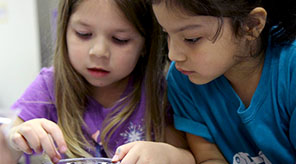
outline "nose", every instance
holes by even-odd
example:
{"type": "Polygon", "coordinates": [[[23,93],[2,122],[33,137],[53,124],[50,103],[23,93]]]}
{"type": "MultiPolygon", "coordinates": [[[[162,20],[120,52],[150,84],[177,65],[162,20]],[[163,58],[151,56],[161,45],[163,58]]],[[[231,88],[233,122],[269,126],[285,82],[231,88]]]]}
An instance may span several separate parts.
{"type": "Polygon", "coordinates": [[[178,44],[172,40],[170,39],[168,39],[168,47],[169,53],[168,51],[168,56],[171,61],[175,61],[179,62],[184,61],[186,60],[186,56],[185,55],[182,51],[182,47],[178,44]]]}
{"type": "Polygon", "coordinates": [[[110,54],[108,50],[108,46],[107,42],[103,39],[98,39],[92,43],[92,45],[89,50],[89,55],[92,55],[98,57],[104,57],[109,58],[110,54]]]}

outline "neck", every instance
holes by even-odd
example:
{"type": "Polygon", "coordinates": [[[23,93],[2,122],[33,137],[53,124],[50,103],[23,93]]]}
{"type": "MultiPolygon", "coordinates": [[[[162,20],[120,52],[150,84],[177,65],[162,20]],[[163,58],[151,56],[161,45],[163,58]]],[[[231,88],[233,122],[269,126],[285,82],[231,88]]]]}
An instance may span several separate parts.
{"type": "Polygon", "coordinates": [[[102,87],[93,87],[92,90],[92,94],[93,98],[97,101],[103,106],[107,108],[110,107],[114,106],[116,103],[118,101],[125,90],[128,84],[129,78],[125,78],[120,81],[108,86],[102,87]]]}
{"type": "Polygon", "coordinates": [[[247,61],[242,61],[240,62],[230,70],[223,75],[229,80],[229,81],[231,85],[235,91],[241,99],[245,106],[248,107],[250,104],[253,95],[259,83],[264,63],[264,57],[265,56],[261,55],[257,57],[250,59],[247,61]]]}

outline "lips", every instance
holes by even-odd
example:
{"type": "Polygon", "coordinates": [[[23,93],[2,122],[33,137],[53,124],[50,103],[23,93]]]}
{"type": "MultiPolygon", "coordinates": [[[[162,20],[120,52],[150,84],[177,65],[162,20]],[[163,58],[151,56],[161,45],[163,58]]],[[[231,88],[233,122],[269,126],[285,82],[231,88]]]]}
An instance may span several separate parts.
{"type": "Polygon", "coordinates": [[[96,78],[101,77],[102,77],[106,76],[111,72],[100,68],[88,68],[88,72],[94,77],[96,78]]]}
{"type": "Polygon", "coordinates": [[[183,69],[179,67],[176,67],[177,70],[186,75],[190,75],[191,74],[195,72],[193,71],[188,71],[183,69]]]}
{"type": "Polygon", "coordinates": [[[93,71],[98,71],[109,72],[109,71],[99,68],[88,68],[88,70],[93,71]]]}

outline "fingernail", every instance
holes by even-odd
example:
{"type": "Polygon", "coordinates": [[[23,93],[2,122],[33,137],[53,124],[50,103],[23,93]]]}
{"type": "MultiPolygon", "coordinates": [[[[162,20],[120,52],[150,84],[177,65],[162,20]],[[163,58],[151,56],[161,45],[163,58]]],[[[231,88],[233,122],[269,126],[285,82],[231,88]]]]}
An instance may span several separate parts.
{"type": "Polygon", "coordinates": [[[35,153],[38,154],[40,154],[42,152],[38,149],[36,149],[35,153]]]}
{"type": "Polygon", "coordinates": [[[112,161],[118,161],[119,158],[118,155],[114,155],[112,159],[112,161]]]}
{"type": "Polygon", "coordinates": [[[67,151],[67,147],[66,146],[62,146],[60,149],[61,153],[65,153],[67,151]]]}
{"type": "Polygon", "coordinates": [[[25,151],[27,155],[28,154],[30,155],[33,154],[33,151],[30,149],[29,149],[25,151]]]}
{"type": "Polygon", "coordinates": [[[55,158],[54,156],[53,161],[55,163],[59,162],[59,160],[56,156],[55,158]]]}

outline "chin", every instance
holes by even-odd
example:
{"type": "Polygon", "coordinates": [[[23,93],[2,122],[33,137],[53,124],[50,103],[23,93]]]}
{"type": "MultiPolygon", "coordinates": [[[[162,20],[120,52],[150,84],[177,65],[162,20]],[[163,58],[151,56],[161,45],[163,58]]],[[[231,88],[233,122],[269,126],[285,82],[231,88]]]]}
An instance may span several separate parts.
{"type": "Polygon", "coordinates": [[[108,83],[101,81],[92,80],[88,80],[89,84],[94,87],[104,87],[108,85],[110,83],[108,83]]]}
{"type": "Polygon", "coordinates": [[[193,78],[189,77],[189,80],[193,83],[197,85],[201,85],[209,83],[211,80],[202,79],[198,78],[193,78]]]}

